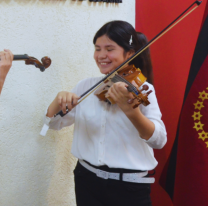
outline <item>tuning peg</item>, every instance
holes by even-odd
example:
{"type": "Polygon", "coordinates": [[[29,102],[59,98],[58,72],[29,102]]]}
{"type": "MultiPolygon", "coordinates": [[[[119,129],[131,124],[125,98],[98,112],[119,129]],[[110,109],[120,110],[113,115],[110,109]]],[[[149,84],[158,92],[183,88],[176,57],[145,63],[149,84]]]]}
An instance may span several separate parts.
{"type": "Polygon", "coordinates": [[[141,91],[146,91],[150,88],[149,87],[148,85],[143,85],[141,91]]]}

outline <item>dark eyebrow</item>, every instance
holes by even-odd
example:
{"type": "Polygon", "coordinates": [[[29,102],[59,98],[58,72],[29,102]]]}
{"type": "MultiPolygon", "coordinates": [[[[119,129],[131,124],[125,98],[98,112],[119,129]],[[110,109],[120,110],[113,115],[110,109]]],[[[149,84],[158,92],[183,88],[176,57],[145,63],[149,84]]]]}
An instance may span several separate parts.
{"type": "Polygon", "coordinates": [[[113,45],[108,45],[105,47],[116,47],[113,45]]]}
{"type": "MultiPolygon", "coordinates": [[[[107,45],[104,47],[116,47],[113,45],[107,45]]],[[[101,47],[99,45],[95,45],[95,47],[101,47]]]]}

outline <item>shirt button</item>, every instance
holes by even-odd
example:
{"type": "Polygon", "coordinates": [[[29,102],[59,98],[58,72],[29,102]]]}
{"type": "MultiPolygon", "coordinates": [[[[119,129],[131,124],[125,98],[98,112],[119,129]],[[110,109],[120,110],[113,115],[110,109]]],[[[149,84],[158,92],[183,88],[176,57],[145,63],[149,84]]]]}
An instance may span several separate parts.
{"type": "Polygon", "coordinates": [[[102,144],[102,142],[99,143],[102,144]]]}

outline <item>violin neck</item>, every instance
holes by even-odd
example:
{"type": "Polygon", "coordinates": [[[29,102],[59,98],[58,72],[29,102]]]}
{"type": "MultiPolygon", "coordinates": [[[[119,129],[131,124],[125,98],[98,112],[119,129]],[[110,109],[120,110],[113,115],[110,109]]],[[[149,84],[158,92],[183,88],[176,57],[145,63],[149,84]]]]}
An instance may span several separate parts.
{"type": "Polygon", "coordinates": [[[14,55],[13,61],[14,60],[24,60],[29,59],[29,56],[26,54],[22,55],[14,55]]]}

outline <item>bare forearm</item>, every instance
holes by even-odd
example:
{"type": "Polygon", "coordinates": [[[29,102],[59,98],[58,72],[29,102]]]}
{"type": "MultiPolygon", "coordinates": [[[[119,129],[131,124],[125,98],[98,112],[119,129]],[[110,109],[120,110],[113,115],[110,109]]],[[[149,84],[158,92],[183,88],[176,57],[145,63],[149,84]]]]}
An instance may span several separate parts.
{"type": "Polygon", "coordinates": [[[4,79],[2,78],[0,78],[0,95],[2,90],[4,83],[4,79]]]}

